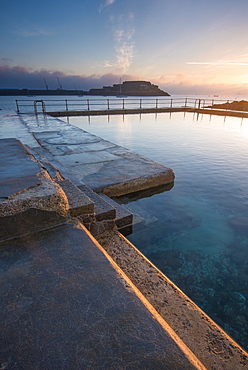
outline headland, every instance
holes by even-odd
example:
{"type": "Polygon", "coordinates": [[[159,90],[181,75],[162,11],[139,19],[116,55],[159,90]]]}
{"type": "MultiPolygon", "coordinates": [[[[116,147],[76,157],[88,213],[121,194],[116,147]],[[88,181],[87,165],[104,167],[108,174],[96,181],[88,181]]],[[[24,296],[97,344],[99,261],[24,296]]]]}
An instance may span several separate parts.
{"type": "Polygon", "coordinates": [[[26,89],[28,88],[20,89],[0,89],[0,96],[55,96],[53,95],[64,96],[68,95],[75,96],[91,95],[108,96],[166,96],[170,96],[168,93],[158,88],[158,86],[146,81],[126,81],[121,84],[115,84],[112,86],[105,86],[102,88],[93,88],[88,91],[83,90],[79,89],[70,90],[61,88],[55,89],[26,89]]]}

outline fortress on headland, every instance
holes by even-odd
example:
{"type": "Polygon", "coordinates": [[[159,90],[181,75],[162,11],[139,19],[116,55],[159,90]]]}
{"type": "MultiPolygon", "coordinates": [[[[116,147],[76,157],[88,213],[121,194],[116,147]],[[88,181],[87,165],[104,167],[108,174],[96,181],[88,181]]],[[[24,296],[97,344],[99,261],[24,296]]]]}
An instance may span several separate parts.
{"type": "Polygon", "coordinates": [[[167,93],[158,88],[158,86],[146,81],[126,81],[121,84],[115,84],[112,86],[105,86],[102,88],[93,88],[88,91],[78,90],[69,90],[60,88],[56,89],[26,89],[0,89],[0,96],[49,96],[58,95],[62,96],[69,95],[75,95],[79,96],[88,95],[113,96],[171,96],[167,93]]]}
{"type": "Polygon", "coordinates": [[[117,96],[123,95],[130,96],[171,96],[166,92],[165,92],[158,88],[158,86],[146,81],[126,81],[121,84],[115,84],[112,86],[104,86],[103,88],[99,89],[92,89],[89,91],[89,95],[96,95],[117,96]]]}

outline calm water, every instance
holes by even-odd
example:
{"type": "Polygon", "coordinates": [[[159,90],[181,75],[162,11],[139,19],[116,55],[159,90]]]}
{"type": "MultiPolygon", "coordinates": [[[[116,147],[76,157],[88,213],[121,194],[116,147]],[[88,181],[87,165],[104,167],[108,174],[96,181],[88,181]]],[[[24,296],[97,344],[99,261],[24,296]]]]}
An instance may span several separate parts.
{"type": "Polygon", "coordinates": [[[162,113],[157,115],[151,114],[122,116],[80,117],[70,118],[70,123],[122,146],[126,147],[173,169],[176,175],[174,187],[168,191],[128,203],[128,207],[135,214],[136,223],[132,235],[127,237],[136,246],[161,270],[237,341],[245,348],[248,349],[248,170],[248,119],[179,113],[162,113]]]}
{"type": "MultiPolygon", "coordinates": [[[[174,187],[169,191],[127,203],[127,207],[134,213],[136,222],[129,240],[136,246],[161,270],[240,344],[247,350],[248,346],[248,170],[248,119],[177,113],[162,113],[157,115],[153,114],[119,116],[83,117],[70,117],[70,123],[122,146],[126,147],[173,169],[176,175],[174,187]]],[[[0,109],[15,109],[15,100],[24,97],[0,97],[0,109]]],[[[54,99],[55,97],[38,97],[37,99],[54,99]]],[[[241,96],[232,98],[241,101],[241,96]]],[[[36,98],[24,98],[31,101],[36,98]]]]}

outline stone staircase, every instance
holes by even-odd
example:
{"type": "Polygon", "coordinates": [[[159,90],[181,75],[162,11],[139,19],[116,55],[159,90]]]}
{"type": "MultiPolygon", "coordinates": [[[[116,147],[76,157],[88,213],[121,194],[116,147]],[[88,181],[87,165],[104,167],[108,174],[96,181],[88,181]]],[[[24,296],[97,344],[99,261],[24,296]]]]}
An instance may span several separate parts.
{"type": "Polygon", "coordinates": [[[94,237],[107,231],[114,230],[119,230],[125,227],[132,225],[132,214],[121,206],[108,197],[102,194],[97,194],[81,181],[71,174],[69,170],[55,160],[44,150],[28,148],[19,141],[15,139],[3,139],[1,143],[2,160],[0,165],[0,169],[2,178],[0,182],[0,240],[5,240],[32,232],[50,228],[62,224],[71,218],[78,218],[91,233],[94,237]]]}
{"type": "Polygon", "coordinates": [[[38,150],[31,149],[31,151],[34,156],[44,167],[54,181],[56,181],[63,190],[69,202],[69,212],[71,217],[78,217],[82,223],[86,226],[93,236],[99,235],[104,232],[115,228],[127,235],[132,231],[133,214],[123,205],[119,204],[104,194],[95,192],[76,177],[50,154],[46,150],[39,148],[38,150]]]}
{"type": "Polygon", "coordinates": [[[86,185],[82,185],[78,187],[69,180],[58,181],[58,183],[62,188],[66,195],[69,203],[69,210],[71,217],[78,217],[83,224],[88,228],[92,235],[96,236],[108,230],[111,230],[115,228],[120,231],[124,231],[132,225],[133,215],[123,206],[118,204],[104,194],[98,194],[93,191],[86,185]]]}

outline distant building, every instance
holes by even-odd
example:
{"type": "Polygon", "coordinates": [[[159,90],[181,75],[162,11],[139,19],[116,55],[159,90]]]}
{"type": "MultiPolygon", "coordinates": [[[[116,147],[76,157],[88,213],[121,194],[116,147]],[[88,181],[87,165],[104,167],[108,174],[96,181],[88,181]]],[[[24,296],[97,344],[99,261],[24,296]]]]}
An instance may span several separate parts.
{"type": "Polygon", "coordinates": [[[90,95],[98,95],[115,96],[119,96],[123,95],[128,96],[170,96],[168,93],[163,91],[164,90],[159,89],[157,85],[154,85],[149,82],[145,81],[126,81],[121,84],[115,84],[112,86],[104,86],[103,88],[99,89],[90,89],[89,94],[90,95]]]}

